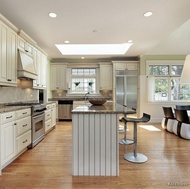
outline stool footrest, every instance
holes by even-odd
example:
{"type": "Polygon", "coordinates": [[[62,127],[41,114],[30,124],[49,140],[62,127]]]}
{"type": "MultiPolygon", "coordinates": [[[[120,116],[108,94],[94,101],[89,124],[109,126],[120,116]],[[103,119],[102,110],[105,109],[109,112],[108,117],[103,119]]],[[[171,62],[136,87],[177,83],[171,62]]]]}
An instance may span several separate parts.
{"type": "Polygon", "coordinates": [[[133,152],[128,152],[130,153],[126,153],[124,156],[124,160],[125,159],[128,161],[135,163],[143,163],[147,161],[148,159],[146,156],[140,153],[137,153],[136,156],[137,157],[135,157],[133,152]]]}

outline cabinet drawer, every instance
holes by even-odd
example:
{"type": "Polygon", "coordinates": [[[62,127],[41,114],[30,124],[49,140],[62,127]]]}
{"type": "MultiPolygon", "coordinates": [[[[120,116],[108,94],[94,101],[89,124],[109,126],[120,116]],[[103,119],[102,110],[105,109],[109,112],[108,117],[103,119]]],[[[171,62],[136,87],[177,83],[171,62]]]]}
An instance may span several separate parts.
{"type": "Polygon", "coordinates": [[[52,108],[52,104],[48,104],[47,106],[46,104],[46,108],[47,110],[52,108]]]}
{"type": "Polygon", "coordinates": [[[56,108],[56,103],[53,103],[52,106],[52,108],[56,108]]]}
{"type": "Polygon", "coordinates": [[[16,122],[16,126],[17,124],[16,129],[17,127],[16,132],[16,136],[18,136],[22,134],[31,129],[31,117],[30,116],[25,118],[24,118],[17,121],[16,122]]]}
{"type": "Polygon", "coordinates": [[[16,116],[15,117],[15,112],[9,112],[1,114],[1,124],[4,124],[9,122],[14,121],[16,116]]]}
{"type": "Polygon", "coordinates": [[[31,144],[31,130],[29,130],[29,131],[22,135],[16,138],[16,153],[18,153],[22,151],[24,149],[29,145],[31,144]]]}
{"type": "Polygon", "coordinates": [[[45,121],[49,120],[50,118],[51,120],[51,108],[50,110],[46,110],[45,113],[45,121]]]}
{"type": "Polygon", "coordinates": [[[27,108],[29,109],[24,109],[16,111],[16,118],[18,119],[26,117],[31,115],[31,108],[27,108]]]}
{"type": "Polygon", "coordinates": [[[47,132],[50,128],[51,130],[52,124],[51,123],[51,119],[45,122],[45,132],[47,132]]]}

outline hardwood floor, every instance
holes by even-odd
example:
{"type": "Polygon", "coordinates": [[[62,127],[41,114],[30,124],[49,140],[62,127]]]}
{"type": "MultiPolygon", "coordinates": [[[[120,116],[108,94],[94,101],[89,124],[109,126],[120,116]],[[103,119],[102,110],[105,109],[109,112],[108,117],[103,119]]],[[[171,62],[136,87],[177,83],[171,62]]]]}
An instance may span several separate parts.
{"type": "MultiPolygon", "coordinates": [[[[71,122],[57,122],[56,129],[49,133],[44,140],[33,149],[27,151],[3,170],[3,174],[0,177],[0,189],[71,189],[93,189],[97,188],[104,189],[131,189],[144,188],[149,189],[158,188],[162,189],[169,188],[190,188],[190,141],[178,138],[178,137],[162,130],[160,124],[149,124],[148,129],[152,125],[159,129],[158,131],[152,131],[139,127],[138,128],[138,147],[137,151],[142,153],[149,157],[148,162],[141,164],[135,164],[124,160],[123,156],[126,150],[128,151],[132,151],[132,145],[127,145],[127,150],[124,145],[120,145],[120,176],[116,177],[72,177],[72,164],[71,160],[72,152],[72,142],[71,144],[72,137],[71,133],[72,131],[71,122]]],[[[132,137],[133,127],[129,125],[128,137],[132,137]]],[[[124,136],[121,132],[120,137],[124,136]]]]}

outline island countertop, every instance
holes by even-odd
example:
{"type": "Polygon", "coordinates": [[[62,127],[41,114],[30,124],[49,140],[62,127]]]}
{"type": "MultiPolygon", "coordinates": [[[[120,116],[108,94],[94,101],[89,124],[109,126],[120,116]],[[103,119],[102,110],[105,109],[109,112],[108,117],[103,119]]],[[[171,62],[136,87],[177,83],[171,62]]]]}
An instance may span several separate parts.
{"type": "Polygon", "coordinates": [[[89,114],[104,113],[110,113],[127,114],[131,114],[129,113],[133,114],[135,111],[130,108],[124,106],[113,102],[108,102],[102,105],[91,105],[87,104],[81,105],[77,107],[73,110],[72,109],[72,113],[82,113],[86,114],[91,113],[89,114]]]}

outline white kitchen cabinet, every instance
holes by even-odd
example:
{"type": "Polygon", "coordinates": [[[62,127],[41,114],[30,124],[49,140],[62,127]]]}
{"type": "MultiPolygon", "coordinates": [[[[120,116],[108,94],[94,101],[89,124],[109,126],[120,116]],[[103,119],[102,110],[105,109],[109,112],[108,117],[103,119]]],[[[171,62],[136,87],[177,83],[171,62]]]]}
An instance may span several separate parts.
{"type": "Polygon", "coordinates": [[[66,79],[66,75],[67,65],[63,64],[57,64],[53,63],[52,65],[51,63],[51,71],[50,69],[51,75],[51,90],[67,90],[66,79]]]}
{"type": "Polygon", "coordinates": [[[1,114],[1,123],[0,121],[1,127],[0,126],[1,131],[1,154],[1,167],[4,168],[8,163],[15,155],[15,112],[7,112],[9,113],[5,113],[1,114]]]}
{"type": "Polygon", "coordinates": [[[51,116],[51,125],[52,127],[56,125],[56,103],[53,103],[52,105],[51,114],[52,118],[51,116]]]}
{"type": "Polygon", "coordinates": [[[27,148],[31,143],[31,109],[29,108],[25,109],[24,109],[16,111],[16,127],[15,135],[16,137],[15,142],[16,148],[15,146],[16,151],[16,155],[18,154],[27,148]]]}
{"type": "Polygon", "coordinates": [[[122,70],[137,70],[138,68],[138,64],[135,62],[120,62],[116,63],[116,70],[119,70],[117,71],[122,70]]]}
{"type": "Polygon", "coordinates": [[[27,149],[27,147],[31,142],[31,109],[29,108],[25,108],[27,109],[23,109],[15,111],[8,112],[0,114],[0,154],[1,158],[0,165],[0,171],[15,159],[27,149]]]}
{"type": "Polygon", "coordinates": [[[18,36],[18,48],[22,50],[23,51],[24,51],[31,56],[33,56],[33,46],[24,39],[22,37],[18,36]]]}
{"type": "Polygon", "coordinates": [[[113,71],[112,64],[99,63],[100,67],[100,90],[112,90],[112,85],[113,75],[113,71]]]}
{"type": "Polygon", "coordinates": [[[17,33],[15,32],[7,26],[7,25],[0,21],[0,69],[0,85],[11,86],[17,86],[17,33]]]}
{"type": "Polygon", "coordinates": [[[47,84],[47,57],[38,50],[36,49],[34,49],[33,52],[34,61],[37,74],[38,74],[38,76],[37,80],[34,80],[33,83],[33,87],[35,88],[42,89],[46,88],[47,84]]]}
{"type": "Polygon", "coordinates": [[[45,133],[48,133],[52,128],[51,120],[52,114],[52,110],[51,112],[52,106],[51,104],[47,104],[46,107],[47,110],[45,112],[45,133]]]}

